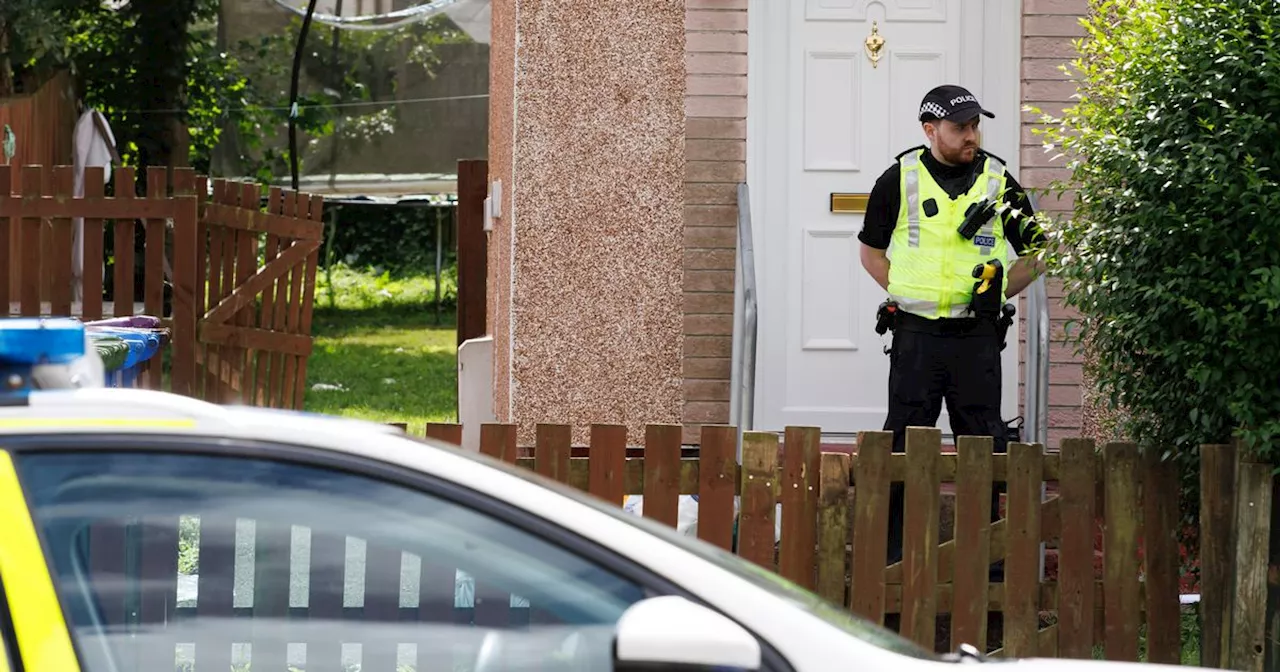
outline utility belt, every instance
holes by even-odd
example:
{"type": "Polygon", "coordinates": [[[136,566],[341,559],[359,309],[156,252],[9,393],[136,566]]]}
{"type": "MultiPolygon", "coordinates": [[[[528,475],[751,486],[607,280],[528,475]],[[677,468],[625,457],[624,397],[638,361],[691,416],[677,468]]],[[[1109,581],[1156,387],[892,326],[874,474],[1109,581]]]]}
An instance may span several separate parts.
{"type": "MultiPolygon", "coordinates": [[[[896,301],[887,301],[880,304],[876,314],[876,334],[883,335],[887,332],[911,332],[921,334],[944,335],[948,337],[982,337],[983,334],[1000,340],[1000,349],[1005,349],[1006,341],[1010,326],[1014,325],[1014,316],[1018,310],[1012,303],[1005,303],[996,319],[989,317],[939,317],[933,320],[901,310],[896,301]]],[[[884,348],[886,355],[890,349],[884,348]]]]}
{"type": "Polygon", "coordinates": [[[952,336],[977,336],[988,335],[998,337],[1003,350],[1008,330],[1012,325],[1016,309],[1015,305],[1011,303],[1004,304],[1000,316],[994,320],[988,317],[967,317],[931,319],[903,311],[895,301],[887,301],[881,304],[877,312],[876,332],[880,335],[898,330],[935,335],[952,336]]]}
{"type": "Polygon", "coordinates": [[[963,317],[930,319],[911,313],[898,311],[897,319],[892,321],[892,329],[896,330],[934,335],[949,336],[999,336],[998,323],[992,320],[975,317],[963,317]]]}

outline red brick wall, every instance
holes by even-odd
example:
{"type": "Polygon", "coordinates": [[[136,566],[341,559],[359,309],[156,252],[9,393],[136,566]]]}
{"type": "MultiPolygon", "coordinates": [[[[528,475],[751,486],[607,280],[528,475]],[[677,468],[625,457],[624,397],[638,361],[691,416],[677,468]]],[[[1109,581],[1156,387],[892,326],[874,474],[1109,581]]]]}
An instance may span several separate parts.
{"type": "Polygon", "coordinates": [[[686,0],[686,173],[685,177],[684,328],[686,340],[683,364],[685,440],[696,440],[695,427],[706,423],[728,423],[729,413],[737,211],[735,186],[745,179],[747,95],[747,0],[686,0]]]}
{"type": "MultiPolygon", "coordinates": [[[[1072,40],[1085,34],[1077,20],[1088,12],[1088,0],[1024,0],[1022,27],[1022,103],[1050,114],[1059,114],[1070,102],[1076,87],[1058,67],[1075,57],[1072,40]]],[[[1059,283],[1050,282],[1048,287],[1052,336],[1049,378],[1049,448],[1056,448],[1062,438],[1081,435],[1083,428],[1081,359],[1075,352],[1075,346],[1063,343],[1064,328],[1073,314],[1061,304],[1062,293],[1059,283]]],[[[1062,160],[1052,160],[1054,153],[1044,152],[1042,137],[1031,132],[1037,125],[1038,115],[1024,111],[1022,122],[1021,173],[1019,181],[1027,188],[1046,188],[1054,181],[1069,176],[1062,160]]],[[[1041,209],[1060,217],[1070,212],[1072,201],[1069,194],[1060,200],[1043,194],[1040,199],[1041,209]]]]}

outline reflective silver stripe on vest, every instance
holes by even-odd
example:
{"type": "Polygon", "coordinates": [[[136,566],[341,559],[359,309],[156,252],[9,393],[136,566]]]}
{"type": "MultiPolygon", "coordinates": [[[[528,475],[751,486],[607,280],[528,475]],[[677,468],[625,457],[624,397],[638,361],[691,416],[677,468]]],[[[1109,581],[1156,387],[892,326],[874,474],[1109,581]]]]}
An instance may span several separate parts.
{"type": "Polygon", "coordinates": [[[920,240],[919,182],[920,178],[918,170],[919,162],[919,155],[913,152],[904,158],[902,167],[905,172],[908,228],[908,247],[918,247],[920,240]]]}
{"type": "MultiPolygon", "coordinates": [[[[1000,180],[1004,172],[1005,168],[1003,164],[994,158],[989,158],[987,168],[987,198],[994,202],[998,201],[1000,180]]],[[[994,237],[994,226],[999,216],[994,216],[980,229],[980,234],[989,238],[994,237]]],[[[989,246],[981,246],[981,252],[984,256],[991,254],[993,248],[989,246]]]]}
{"type": "MultiPolygon", "coordinates": [[[[932,318],[938,315],[939,303],[934,301],[915,299],[892,295],[891,298],[898,303],[901,310],[918,316],[932,318]]],[[[947,314],[941,317],[957,318],[969,316],[969,304],[967,303],[953,304],[947,314]]]]}

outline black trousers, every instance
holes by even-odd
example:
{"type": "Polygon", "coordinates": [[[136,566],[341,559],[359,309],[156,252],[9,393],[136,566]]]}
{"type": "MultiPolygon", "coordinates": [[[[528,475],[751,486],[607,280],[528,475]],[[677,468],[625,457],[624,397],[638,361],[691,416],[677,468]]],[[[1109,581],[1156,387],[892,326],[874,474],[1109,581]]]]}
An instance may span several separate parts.
{"type": "MultiPolygon", "coordinates": [[[[894,331],[890,354],[889,407],[884,429],[894,433],[893,452],[905,452],[905,433],[908,426],[935,427],[945,402],[953,436],[993,436],[993,452],[1007,452],[1007,425],[1001,417],[1001,342],[995,323],[971,318],[930,320],[903,313],[894,331]]],[[[904,484],[892,483],[889,496],[888,564],[901,561],[903,554],[904,484]]],[[[995,484],[992,495],[992,521],[998,520],[998,500],[1004,484],[995,484]]],[[[994,563],[991,579],[1002,580],[1002,563],[994,563]]]]}

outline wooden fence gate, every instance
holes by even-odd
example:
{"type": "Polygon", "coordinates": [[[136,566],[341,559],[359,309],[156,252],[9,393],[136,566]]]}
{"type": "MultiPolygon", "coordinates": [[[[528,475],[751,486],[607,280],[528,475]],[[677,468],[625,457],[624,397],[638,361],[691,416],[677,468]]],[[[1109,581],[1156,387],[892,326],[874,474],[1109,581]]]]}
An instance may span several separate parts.
{"type": "Polygon", "coordinates": [[[259,207],[260,193],[256,184],[214,180],[212,200],[204,205],[196,235],[199,254],[197,273],[207,291],[195,299],[198,318],[196,357],[200,373],[195,396],[220,403],[242,403],[279,408],[302,409],[305,390],[306,369],[313,342],[310,335],[318,254],[323,235],[322,213],[323,198],[275,188],[270,189],[265,212],[259,207]]]}

